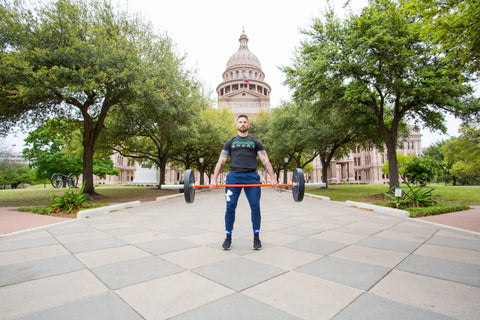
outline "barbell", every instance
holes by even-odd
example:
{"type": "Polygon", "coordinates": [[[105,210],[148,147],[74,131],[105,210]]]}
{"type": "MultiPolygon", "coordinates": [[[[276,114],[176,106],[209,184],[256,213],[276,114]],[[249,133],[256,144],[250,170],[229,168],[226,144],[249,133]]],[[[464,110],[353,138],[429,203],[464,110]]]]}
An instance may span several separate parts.
{"type": "MultiPolygon", "coordinates": [[[[184,183],[176,185],[161,185],[161,189],[184,189],[184,198],[187,203],[193,203],[195,198],[195,188],[209,188],[209,185],[195,185],[195,179],[194,174],[191,169],[186,169],[184,176],[184,183]]],[[[278,184],[279,187],[292,187],[292,192],[293,198],[295,202],[300,202],[304,199],[305,186],[314,186],[323,187],[326,185],[323,183],[305,183],[304,174],[302,169],[298,168],[293,172],[292,184],[278,184]]],[[[225,184],[223,185],[217,185],[217,187],[271,187],[273,184],[225,184]]]]}

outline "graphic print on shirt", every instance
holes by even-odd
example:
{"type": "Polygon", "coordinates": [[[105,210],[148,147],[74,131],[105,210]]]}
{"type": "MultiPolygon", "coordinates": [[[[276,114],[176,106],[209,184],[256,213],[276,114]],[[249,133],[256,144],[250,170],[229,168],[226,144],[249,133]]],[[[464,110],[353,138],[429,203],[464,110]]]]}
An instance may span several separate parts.
{"type": "Polygon", "coordinates": [[[255,143],[251,141],[233,141],[232,144],[232,148],[245,148],[254,149],[255,147],[255,143]]]}

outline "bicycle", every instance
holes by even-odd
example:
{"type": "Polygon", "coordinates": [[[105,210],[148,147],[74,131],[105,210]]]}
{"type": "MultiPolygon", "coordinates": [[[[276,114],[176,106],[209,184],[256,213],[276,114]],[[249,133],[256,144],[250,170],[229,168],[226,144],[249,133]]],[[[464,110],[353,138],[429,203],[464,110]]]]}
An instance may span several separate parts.
{"type": "Polygon", "coordinates": [[[51,183],[54,188],[58,188],[62,187],[64,188],[68,185],[68,186],[73,188],[77,188],[78,180],[78,178],[72,173],[68,175],[64,175],[59,173],[54,173],[51,178],[51,183]]]}

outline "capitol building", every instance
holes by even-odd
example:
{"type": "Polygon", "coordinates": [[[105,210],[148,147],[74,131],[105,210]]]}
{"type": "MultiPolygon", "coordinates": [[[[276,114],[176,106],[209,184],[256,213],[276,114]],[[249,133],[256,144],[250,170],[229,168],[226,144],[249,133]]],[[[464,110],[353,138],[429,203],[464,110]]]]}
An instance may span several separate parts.
{"type": "MultiPolygon", "coordinates": [[[[271,88],[266,81],[266,76],[262,70],[260,61],[256,55],[249,50],[248,43],[248,37],[243,31],[239,39],[239,48],[228,60],[226,68],[221,77],[223,81],[217,86],[216,90],[218,97],[218,108],[230,110],[234,114],[245,114],[253,118],[261,112],[271,112],[270,100],[271,88]]],[[[364,183],[385,184],[389,181],[388,176],[381,171],[387,158],[387,154],[374,148],[368,150],[358,147],[350,155],[340,159],[331,160],[327,175],[328,184],[345,182],[352,183],[364,183]]],[[[95,183],[121,183],[158,184],[160,175],[156,168],[143,168],[136,163],[136,167],[132,166],[132,162],[115,153],[112,157],[116,167],[120,169],[120,176],[109,176],[105,179],[95,178],[95,183]]],[[[410,135],[406,140],[402,141],[403,149],[398,148],[396,153],[422,155],[420,131],[411,130],[410,135]]],[[[317,158],[312,162],[313,170],[305,175],[308,182],[323,182],[321,160],[317,158]]],[[[177,183],[183,179],[183,170],[174,168],[168,168],[165,177],[166,183],[177,183]]],[[[282,172],[279,177],[284,177],[282,172]]]]}
{"type": "Polygon", "coordinates": [[[218,95],[218,107],[222,109],[228,108],[232,113],[237,114],[242,113],[251,117],[261,112],[270,112],[270,96],[271,88],[265,81],[265,75],[262,71],[260,61],[248,48],[248,37],[243,33],[239,38],[240,46],[238,51],[231,56],[227,63],[226,69],[222,76],[224,81],[219,84],[216,90],[218,95]]]}

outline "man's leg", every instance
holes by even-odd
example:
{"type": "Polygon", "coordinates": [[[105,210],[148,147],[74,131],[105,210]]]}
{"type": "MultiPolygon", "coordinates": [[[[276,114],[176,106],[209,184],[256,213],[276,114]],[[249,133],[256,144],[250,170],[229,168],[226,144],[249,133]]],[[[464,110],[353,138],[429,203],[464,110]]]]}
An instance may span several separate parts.
{"type": "MultiPolygon", "coordinates": [[[[260,197],[261,199],[261,187],[245,187],[245,193],[249,203],[251,211],[251,215],[252,227],[254,235],[254,239],[253,248],[256,249],[260,249],[262,245],[259,238],[259,234],[261,226],[260,197]]],[[[250,175],[249,180],[247,183],[252,184],[258,184],[260,181],[260,176],[255,172],[248,174],[250,175]]]]}
{"type": "MultiPolygon", "coordinates": [[[[242,188],[238,187],[229,187],[225,189],[226,210],[225,215],[225,220],[226,238],[222,246],[226,250],[231,249],[231,237],[235,220],[235,214],[239,196],[242,188]]],[[[235,173],[229,173],[226,180],[226,184],[235,184],[237,180],[235,173]]]]}
{"type": "Polygon", "coordinates": [[[252,228],[254,233],[257,234],[260,232],[261,224],[260,200],[261,194],[261,187],[245,187],[244,190],[250,206],[251,212],[251,216],[252,228]]]}
{"type": "Polygon", "coordinates": [[[235,220],[236,206],[237,208],[238,199],[240,195],[242,187],[229,187],[225,189],[226,208],[225,217],[225,228],[227,232],[232,232],[235,220]]]}

